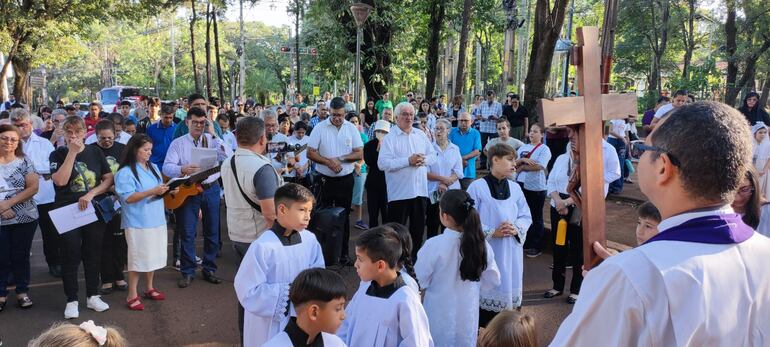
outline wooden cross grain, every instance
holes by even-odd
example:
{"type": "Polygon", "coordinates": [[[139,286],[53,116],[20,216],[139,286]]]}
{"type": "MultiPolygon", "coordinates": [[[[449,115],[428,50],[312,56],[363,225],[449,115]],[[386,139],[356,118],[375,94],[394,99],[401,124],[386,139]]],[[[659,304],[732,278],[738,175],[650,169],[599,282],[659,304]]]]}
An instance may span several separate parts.
{"type": "Polygon", "coordinates": [[[577,29],[578,46],[573,48],[573,64],[577,68],[578,92],[581,96],[539,100],[537,105],[539,113],[543,118],[545,126],[568,126],[577,132],[579,146],[573,153],[577,154],[575,162],[579,164],[579,177],[571,177],[570,194],[580,208],[582,215],[584,267],[588,270],[602,261],[593,250],[592,243],[597,241],[606,246],[605,227],[604,172],[602,146],[604,121],[612,119],[622,119],[637,114],[637,98],[635,94],[601,94],[600,52],[597,27],[583,27],[577,29]]]}

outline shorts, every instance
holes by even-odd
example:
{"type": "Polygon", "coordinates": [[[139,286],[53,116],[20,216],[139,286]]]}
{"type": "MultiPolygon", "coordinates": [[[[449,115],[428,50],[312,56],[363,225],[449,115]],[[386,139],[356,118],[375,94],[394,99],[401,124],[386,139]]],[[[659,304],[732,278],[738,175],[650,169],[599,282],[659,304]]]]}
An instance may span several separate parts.
{"type": "Polygon", "coordinates": [[[354,182],[352,200],[352,205],[361,206],[363,202],[363,193],[365,181],[366,181],[367,173],[363,173],[359,176],[354,176],[354,182]]]}

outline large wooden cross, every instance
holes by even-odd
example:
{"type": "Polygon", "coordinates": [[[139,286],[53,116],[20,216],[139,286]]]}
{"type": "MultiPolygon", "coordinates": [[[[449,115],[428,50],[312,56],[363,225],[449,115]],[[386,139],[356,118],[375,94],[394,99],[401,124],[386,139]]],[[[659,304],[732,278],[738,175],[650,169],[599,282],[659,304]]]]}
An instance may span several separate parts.
{"type": "Polygon", "coordinates": [[[581,209],[582,215],[584,266],[587,270],[598,264],[601,260],[593,250],[592,243],[597,241],[606,246],[605,227],[604,173],[602,147],[604,120],[626,118],[637,113],[637,98],[635,94],[601,94],[600,56],[601,50],[599,44],[597,27],[583,27],[576,30],[578,44],[573,49],[573,64],[577,68],[578,90],[580,96],[551,99],[541,99],[537,106],[545,126],[568,126],[577,132],[579,145],[576,162],[579,163],[579,182],[575,176],[571,178],[570,194],[581,209]],[[578,187],[582,187],[578,194],[578,187]]]}

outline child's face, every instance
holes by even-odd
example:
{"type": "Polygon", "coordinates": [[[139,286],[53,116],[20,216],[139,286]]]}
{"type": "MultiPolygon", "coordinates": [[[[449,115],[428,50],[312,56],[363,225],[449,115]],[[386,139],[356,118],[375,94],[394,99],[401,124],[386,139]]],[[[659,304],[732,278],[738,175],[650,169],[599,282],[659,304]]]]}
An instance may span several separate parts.
{"type": "Polygon", "coordinates": [[[639,217],[638,222],[636,228],[636,232],[637,246],[642,244],[654,236],[658,233],[658,227],[657,229],[659,223],[653,220],[647,218],[639,217]]]}
{"type": "Polygon", "coordinates": [[[283,204],[279,204],[278,209],[278,217],[281,218],[280,223],[285,227],[292,230],[299,231],[306,229],[309,224],[311,211],[313,207],[313,201],[309,201],[307,202],[294,202],[287,206],[283,204]]]}
{"type": "Polygon", "coordinates": [[[301,139],[305,137],[306,131],[303,129],[299,129],[294,131],[294,135],[295,135],[297,139],[301,139]]]}
{"type": "Polygon", "coordinates": [[[229,123],[227,120],[221,119],[219,120],[218,121],[219,125],[222,130],[225,131],[229,129],[229,123]]]}
{"type": "Polygon", "coordinates": [[[514,155],[508,155],[510,156],[496,157],[492,158],[492,170],[497,176],[501,176],[508,177],[515,173],[515,163],[516,159],[514,155]]]}
{"type": "Polygon", "coordinates": [[[321,304],[317,312],[317,317],[320,330],[330,334],[335,334],[345,318],[345,298],[337,298],[327,303],[321,304]]]}
{"type": "Polygon", "coordinates": [[[501,124],[497,124],[497,132],[498,136],[504,139],[507,139],[509,136],[509,128],[507,124],[505,123],[499,123],[501,124]]]}
{"type": "Polygon", "coordinates": [[[380,271],[382,261],[373,261],[368,255],[365,250],[360,248],[361,247],[356,247],[355,252],[356,256],[355,267],[357,272],[359,276],[362,281],[373,281],[380,271]]]}

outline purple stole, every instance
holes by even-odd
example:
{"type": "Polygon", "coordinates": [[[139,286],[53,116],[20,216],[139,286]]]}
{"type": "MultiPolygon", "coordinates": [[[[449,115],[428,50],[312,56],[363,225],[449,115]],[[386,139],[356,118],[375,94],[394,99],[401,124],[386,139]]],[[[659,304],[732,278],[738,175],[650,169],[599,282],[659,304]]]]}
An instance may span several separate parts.
{"type": "Polygon", "coordinates": [[[728,214],[723,214],[706,216],[692,219],[681,224],[663,231],[648,240],[645,244],[657,241],[665,240],[691,242],[709,244],[736,244],[747,240],[754,234],[754,230],[743,222],[741,216],[735,212],[728,214]]]}

